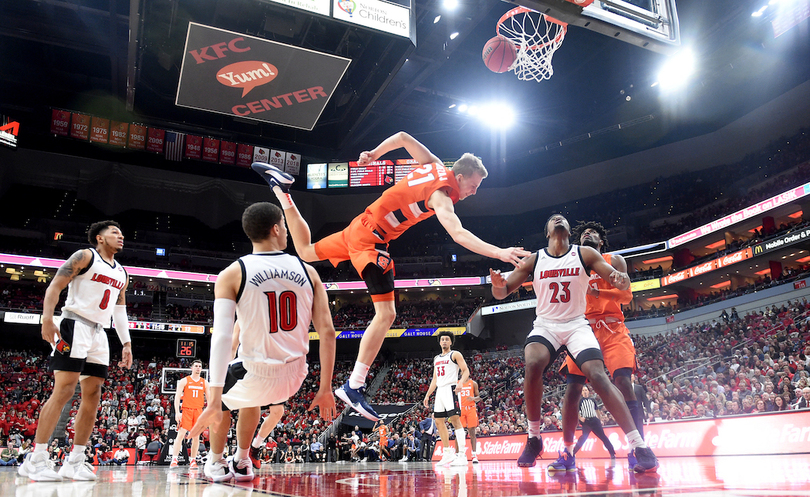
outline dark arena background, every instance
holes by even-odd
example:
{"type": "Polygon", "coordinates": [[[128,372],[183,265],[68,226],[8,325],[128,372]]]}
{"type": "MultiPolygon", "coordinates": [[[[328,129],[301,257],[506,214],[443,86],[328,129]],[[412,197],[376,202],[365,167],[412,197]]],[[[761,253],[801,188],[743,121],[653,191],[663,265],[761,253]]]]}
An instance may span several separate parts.
{"type": "MultiPolygon", "coordinates": [[[[810,0],[514,0],[514,4],[488,0],[16,0],[0,2],[0,439],[0,496],[240,497],[249,495],[366,497],[576,495],[807,496],[810,488],[810,0]],[[467,151],[481,157],[489,173],[476,194],[454,206],[464,227],[492,245],[538,251],[547,246],[543,222],[557,212],[572,222],[597,221],[606,228],[610,250],[626,259],[634,300],[621,308],[635,345],[646,442],[660,459],[657,472],[636,474],[628,464],[626,438],[597,396],[598,413],[617,458],[592,436],[577,454],[576,472],[547,472],[563,447],[560,419],[565,380],[556,362],[544,373],[543,455],[531,469],[516,466],[529,429],[524,411],[524,346],[538,304],[529,281],[503,302],[492,298],[488,269],[511,271],[511,265],[475,254],[455,243],[434,216],[410,229],[388,247],[396,272],[396,318],[368,375],[367,396],[389,429],[383,448],[377,430],[337,399],[338,419],[327,423],[307,409],[319,386],[319,333],[310,330],[309,375],[261,451],[253,482],[212,483],[190,464],[183,446],[179,468],[168,468],[176,432],[173,394],[196,357],[208,375],[216,274],[252,248],[240,225],[241,213],[253,202],[278,200],[249,164],[269,162],[296,178],[290,193],[317,240],[344,228],[389,186],[420,165],[401,148],[364,167],[357,158],[398,131],[406,131],[449,165],[467,151]],[[41,408],[54,389],[41,329],[44,293],[65,260],[86,244],[89,224],[106,219],[120,222],[126,243],[116,258],[129,273],[126,303],[135,360],[130,371],[117,367],[122,344],[109,328],[112,363],[87,451],[97,481],[34,482],[16,472],[33,441],[41,408]],[[418,425],[431,414],[421,403],[430,384],[438,332],[450,330],[480,389],[477,461],[466,466],[439,466],[443,447],[418,425]],[[492,73],[480,56],[505,13],[520,5],[533,9],[518,28],[526,37],[546,28],[529,22],[538,12],[568,23],[553,43],[512,41],[518,60],[505,74],[492,73]],[[109,463],[120,447],[130,457],[121,464],[109,463]],[[150,448],[137,450],[141,434],[150,448]]],[[[348,263],[317,262],[338,336],[333,391],[347,381],[374,308],[362,280],[348,263]]],[[[71,448],[79,390],[62,412],[47,451],[58,469],[71,448]]]]}

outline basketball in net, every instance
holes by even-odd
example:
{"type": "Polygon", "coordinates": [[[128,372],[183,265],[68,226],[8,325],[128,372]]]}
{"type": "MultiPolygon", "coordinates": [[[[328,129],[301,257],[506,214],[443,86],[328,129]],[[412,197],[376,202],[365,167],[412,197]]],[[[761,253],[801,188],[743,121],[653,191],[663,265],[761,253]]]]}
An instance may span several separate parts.
{"type": "Polygon", "coordinates": [[[496,36],[487,41],[483,49],[482,58],[487,68],[496,73],[502,73],[508,71],[510,67],[514,62],[517,57],[517,50],[514,44],[508,39],[502,36],[496,36]]]}
{"type": "Polygon", "coordinates": [[[517,7],[504,14],[498,22],[497,29],[499,37],[508,38],[517,49],[517,56],[515,61],[508,70],[513,70],[520,80],[531,80],[540,81],[548,79],[553,75],[552,58],[556,50],[560,48],[567,32],[567,23],[560,21],[542,13],[523,7],[517,7]]]}

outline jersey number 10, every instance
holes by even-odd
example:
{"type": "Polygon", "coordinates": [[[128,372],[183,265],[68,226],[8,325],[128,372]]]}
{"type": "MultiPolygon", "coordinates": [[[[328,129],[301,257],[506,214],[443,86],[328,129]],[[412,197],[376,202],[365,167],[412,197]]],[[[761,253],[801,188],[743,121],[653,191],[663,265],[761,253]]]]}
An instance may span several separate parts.
{"type": "Polygon", "coordinates": [[[297,317],[297,297],[295,293],[291,291],[284,291],[277,297],[275,292],[264,292],[268,299],[270,333],[276,333],[280,330],[288,332],[294,330],[298,324],[297,317]]]}

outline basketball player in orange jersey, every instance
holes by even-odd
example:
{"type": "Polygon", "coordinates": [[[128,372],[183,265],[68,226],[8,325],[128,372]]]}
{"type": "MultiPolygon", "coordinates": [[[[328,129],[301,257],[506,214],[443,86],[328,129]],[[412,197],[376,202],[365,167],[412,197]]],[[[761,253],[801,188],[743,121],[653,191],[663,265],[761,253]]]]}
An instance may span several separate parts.
{"type": "MultiPolygon", "coordinates": [[[[202,365],[201,360],[194,360],[191,366],[192,374],[182,379],[178,382],[174,403],[175,411],[175,419],[178,424],[177,435],[172,448],[172,460],[169,468],[178,468],[178,456],[187,431],[191,430],[205,407],[207,385],[205,379],[201,377],[202,365]]],[[[189,453],[190,469],[197,469],[196,457],[199,449],[199,437],[193,437],[191,444],[191,449],[189,453]]]]}
{"type": "Polygon", "coordinates": [[[472,463],[478,464],[477,451],[476,429],[479,424],[476,405],[481,399],[477,382],[469,378],[465,383],[461,384],[460,390],[458,394],[460,407],[460,420],[462,427],[466,428],[469,435],[471,443],[472,463]]]}
{"type": "MultiPolygon", "coordinates": [[[[390,458],[390,452],[388,449],[388,429],[384,421],[381,419],[379,419],[372,428],[372,431],[378,430],[379,440],[379,446],[380,450],[379,452],[381,462],[390,458]]],[[[405,460],[407,457],[407,452],[403,456],[402,460],[405,460]]]]}
{"type": "MultiPolygon", "coordinates": [[[[644,438],[642,411],[634,392],[631,376],[636,368],[636,354],[633,342],[625,325],[621,305],[630,303],[633,297],[630,289],[621,290],[616,288],[597,274],[592,274],[587,290],[585,315],[589,322],[602,351],[605,364],[615,384],[623,396],[641,437],[644,438]]],[[[573,443],[574,433],[576,428],[579,400],[586,378],[571,357],[567,356],[562,368],[568,383],[562,410],[563,437],[566,444],[573,443]]],[[[627,264],[621,255],[606,253],[608,243],[606,229],[599,222],[584,222],[577,225],[573,231],[573,239],[578,240],[582,246],[589,246],[599,251],[606,262],[619,271],[627,272],[627,264]]],[[[628,462],[631,469],[635,467],[636,461],[633,449],[628,454],[628,462]]]]}
{"type": "Polygon", "coordinates": [[[386,334],[396,317],[394,297],[394,264],[388,252],[388,243],[398,237],[410,227],[434,215],[456,243],[475,253],[517,265],[529,253],[520,247],[500,248],[485,242],[464,228],[454,210],[455,203],[476,194],[481,183],[488,173],[480,159],[467,152],[449,169],[422,144],[406,133],[400,132],[385,140],[373,150],[360,153],[358,164],[367,165],[390,151],[403,148],[422,165],[414,169],[404,178],[387,190],[345,229],[313,244],[309,227],[294,204],[288,190],[294,179],[289,175],[268,164],[254,162],[252,166],[268,183],[281,203],[297,253],[305,261],[329,260],[335,266],[342,261],[349,260],[365,282],[373,300],[375,315],[362,337],[354,369],[346,383],[335,392],[338,397],[368,419],[375,421],[380,418],[364,397],[364,386],[368,371],[378,353],[386,334]]]}

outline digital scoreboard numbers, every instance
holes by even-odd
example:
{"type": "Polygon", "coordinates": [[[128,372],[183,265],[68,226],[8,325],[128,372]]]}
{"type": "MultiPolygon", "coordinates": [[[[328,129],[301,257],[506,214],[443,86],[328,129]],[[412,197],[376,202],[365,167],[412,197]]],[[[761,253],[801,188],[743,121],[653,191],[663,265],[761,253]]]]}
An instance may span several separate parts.
{"type": "Polygon", "coordinates": [[[378,186],[391,186],[394,182],[394,165],[393,161],[387,160],[374,161],[366,165],[360,165],[356,162],[349,162],[349,187],[378,186]]]}
{"type": "Polygon", "coordinates": [[[196,340],[192,339],[178,339],[177,344],[176,357],[181,358],[192,358],[196,357],[196,340]]]}

